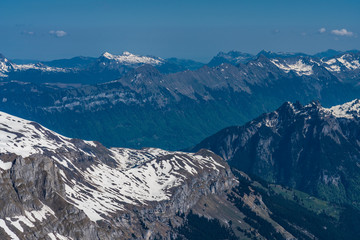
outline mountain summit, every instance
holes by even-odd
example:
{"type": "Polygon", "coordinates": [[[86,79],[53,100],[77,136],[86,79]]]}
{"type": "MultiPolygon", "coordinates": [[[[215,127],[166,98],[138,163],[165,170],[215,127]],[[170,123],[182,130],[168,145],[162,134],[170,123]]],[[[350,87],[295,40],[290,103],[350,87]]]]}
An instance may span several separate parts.
{"type": "Polygon", "coordinates": [[[270,182],[281,184],[301,190],[330,201],[341,203],[350,203],[360,207],[360,170],[359,166],[360,152],[360,100],[355,100],[347,103],[329,108],[324,108],[317,101],[304,106],[299,103],[286,102],[274,112],[267,113],[240,127],[230,127],[222,130],[198,144],[193,150],[204,148],[210,149],[228,161],[230,165],[246,172],[254,174],[270,182]]]}
{"type": "Polygon", "coordinates": [[[130,65],[134,65],[147,64],[154,65],[154,66],[162,64],[164,61],[163,59],[159,58],[145,56],[141,56],[133,54],[129,52],[125,51],[120,55],[114,55],[107,52],[103,53],[101,56],[101,57],[118,62],[119,64],[130,65]]]}

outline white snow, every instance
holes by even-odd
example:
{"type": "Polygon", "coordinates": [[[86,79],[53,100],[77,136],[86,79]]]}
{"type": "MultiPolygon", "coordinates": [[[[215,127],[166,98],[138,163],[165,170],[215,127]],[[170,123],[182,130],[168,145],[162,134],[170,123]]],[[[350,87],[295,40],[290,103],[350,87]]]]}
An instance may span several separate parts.
{"type": "Polygon", "coordinates": [[[328,71],[335,72],[341,72],[343,66],[343,69],[352,71],[355,70],[360,69],[360,63],[358,59],[354,59],[352,55],[348,54],[344,54],[340,57],[329,59],[326,61],[321,61],[324,66],[328,71]]]}
{"type": "Polygon", "coordinates": [[[358,99],[356,99],[352,101],[341,105],[334,106],[328,109],[324,109],[334,115],[336,117],[341,118],[345,118],[352,119],[356,116],[359,117],[360,115],[360,100],[358,99]]]}
{"type": "Polygon", "coordinates": [[[67,237],[66,237],[58,233],[55,234],[58,239],[61,240],[70,240],[73,238],[67,237]]]}
{"type": "MultiPolygon", "coordinates": [[[[96,149],[86,152],[76,147],[69,139],[32,122],[0,112],[0,153],[14,153],[25,157],[35,153],[46,153],[56,164],[59,169],[60,174],[65,184],[66,200],[80,209],[93,221],[100,220],[113,213],[125,210],[128,205],[136,205],[169,200],[172,195],[172,189],[200,172],[205,170],[218,173],[224,166],[211,157],[200,156],[193,153],[171,152],[155,148],[148,148],[140,150],[120,148],[109,148],[106,156],[102,150],[98,159],[96,149]],[[85,168],[77,167],[78,162],[72,160],[69,153],[73,151],[82,153],[92,158],[91,164],[85,168]],[[100,161],[105,157],[109,157],[109,161],[100,161]]],[[[28,225],[37,221],[45,221],[49,215],[55,215],[49,207],[43,205],[39,211],[25,211],[24,216],[13,217],[11,222],[17,229],[22,230],[20,222],[28,225]]],[[[83,143],[88,145],[89,149],[99,147],[93,141],[84,141],[83,143]]],[[[10,169],[11,163],[0,162],[1,169],[10,169]]]]}
{"type": "Polygon", "coordinates": [[[32,69],[35,70],[40,70],[44,72],[67,72],[68,70],[63,68],[51,67],[45,65],[39,64],[23,64],[19,65],[13,64],[14,70],[19,71],[23,71],[32,69]]]}
{"type": "Polygon", "coordinates": [[[48,233],[48,237],[49,236],[51,240],[57,240],[56,235],[55,237],[54,233],[48,233]]]}
{"type": "Polygon", "coordinates": [[[145,204],[149,201],[161,201],[170,199],[171,195],[170,189],[179,185],[187,179],[185,172],[190,175],[194,175],[198,173],[198,169],[216,169],[224,167],[209,157],[203,157],[195,154],[175,152],[169,152],[159,149],[152,148],[143,150],[121,149],[114,148],[110,150],[118,164],[118,168],[114,168],[102,163],[95,164],[81,173],[87,184],[77,182],[75,184],[62,174],[66,183],[66,192],[69,199],[74,205],[83,210],[92,221],[99,220],[113,212],[124,210],[127,204],[135,205],[140,204],[145,204]],[[86,185],[90,184],[92,189],[86,185]]]}
{"type": "Polygon", "coordinates": [[[10,222],[10,224],[17,228],[19,231],[24,232],[24,230],[20,223],[22,223],[31,228],[35,227],[36,222],[38,221],[42,222],[47,219],[48,216],[51,215],[55,216],[55,214],[52,210],[52,209],[42,203],[41,202],[42,206],[40,210],[26,211],[24,212],[25,216],[21,215],[14,216],[10,217],[7,217],[6,220],[10,222]]]}
{"type": "Polygon", "coordinates": [[[23,232],[24,232],[24,230],[20,223],[21,222],[31,228],[31,227],[35,227],[35,226],[27,217],[20,215],[19,216],[15,216],[10,218],[9,217],[5,219],[7,220],[20,231],[23,232]]]}
{"type": "MultiPolygon", "coordinates": [[[[76,150],[77,148],[70,141],[71,139],[60,135],[33,122],[19,118],[13,116],[3,112],[0,112],[0,153],[14,153],[23,157],[26,157],[36,153],[42,153],[46,151],[54,152],[61,147],[76,150]]],[[[12,166],[8,163],[4,163],[0,162],[0,167],[5,170],[12,166]]]]}
{"type": "Polygon", "coordinates": [[[160,58],[156,58],[145,56],[139,56],[125,51],[125,52],[122,53],[122,55],[114,55],[107,52],[105,52],[102,56],[108,59],[113,60],[117,62],[125,65],[142,64],[159,65],[163,63],[165,61],[164,60],[160,58]]]}
{"type": "Polygon", "coordinates": [[[39,210],[34,210],[30,212],[26,211],[25,210],[25,214],[30,221],[35,222],[37,220],[41,222],[45,220],[49,214],[50,215],[56,216],[52,209],[47,206],[43,204],[41,205],[43,205],[41,209],[39,210]]]}
{"type": "Polygon", "coordinates": [[[58,233],[48,233],[48,237],[49,236],[51,240],[71,240],[72,238],[67,237],[63,236],[58,233]]]}
{"type": "Polygon", "coordinates": [[[39,64],[15,64],[10,62],[5,58],[1,61],[0,59],[0,77],[5,77],[9,76],[6,74],[12,71],[18,71],[35,70],[39,70],[45,72],[66,72],[69,70],[64,68],[50,67],[43,64],[37,63],[39,64]]]}
{"type": "Polygon", "coordinates": [[[328,67],[324,67],[329,71],[334,72],[340,72],[341,70],[342,69],[338,66],[336,65],[332,65],[328,67]]]}
{"type": "Polygon", "coordinates": [[[4,228],[5,233],[8,234],[9,237],[14,240],[19,240],[19,239],[15,233],[10,230],[3,219],[0,219],[0,226],[3,230],[4,228]]]}
{"type": "Polygon", "coordinates": [[[280,61],[276,59],[272,59],[271,62],[279,68],[283,70],[287,73],[291,71],[293,71],[298,75],[300,76],[305,75],[311,75],[313,74],[313,70],[311,65],[308,65],[304,63],[301,59],[297,61],[297,62],[293,64],[284,62],[282,63],[278,62],[280,61]]]}
{"type": "Polygon", "coordinates": [[[331,59],[325,62],[323,62],[329,65],[333,65],[332,64],[336,63],[336,59],[331,59]]]}
{"type": "Polygon", "coordinates": [[[6,58],[4,61],[0,61],[0,71],[3,72],[8,72],[11,68],[11,66],[8,62],[6,58]]]}
{"type": "Polygon", "coordinates": [[[9,76],[5,74],[0,72],[0,77],[7,77],[9,76]]]}
{"type": "Polygon", "coordinates": [[[346,68],[350,70],[354,70],[360,68],[360,64],[358,60],[349,61],[344,58],[348,57],[350,56],[346,54],[344,55],[339,58],[337,58],[338,61],[343,64],[346,68]]]}
{"type": "Polygon", "coordinates": [[[5,58],[1,59],[0,60],[0,77],[8,77],[7,73],[11,71],[13,67],[13,64],[12,64],[5,58]]]}
{"type": "Polygon", "coordinates": [[[3,162],[1,159],[0,162],[0,168],[3,170],[8,170],[12,167],[12,163],[10,162],[3,162]]]}
{"type": "Polygon", "coordinates": [[[61,101],[57,101],[54,106],[50,106],[42,109],[48,111],[61,111],[67,109],[73,110],[77,107],[81,106],[83,108],[87,110],[91,110],[98,109],[102,107],[102,105],[108,104],[112,104],[114,105],[120,102],[128,104],[132,103],[139,104],[139,101],[135,97],[133,93],[119,91],[117,92],[106,93],[102,93],[95,95],[91,95],[83,97],[78,97],[70,98],[64,97],[61,101]]]}

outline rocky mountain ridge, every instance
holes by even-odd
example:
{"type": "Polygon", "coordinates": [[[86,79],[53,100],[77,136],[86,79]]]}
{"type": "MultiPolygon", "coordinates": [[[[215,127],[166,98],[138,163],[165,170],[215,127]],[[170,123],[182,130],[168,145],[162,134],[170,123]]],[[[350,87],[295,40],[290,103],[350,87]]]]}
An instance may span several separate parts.
{"type": "Polygon", "coordinates": [[[324,108],[317,101],[304,106],[299,103],[293,103],[287,102],[275,111],[265,114],[242,126],[237,126],[226,128],[204,140],[191,150],[202,148],[210,149],[228,161],[230,165],[246,172],[254,174],[270,182],[284,185],[301,190],[330,201],[341,203],[350,203],[359,208],[360,192],[358,188],[360,172],[359,166],[360,152],[359,126],[360,122],[359,109],[360,111],[359,99],[347,103],[329,108],[324,108]]]}
{"type": "Polygon", "coordinates": [[[37,239],[41,238],[52,239],[152,239],[159,234],[169,239],[174,232],[167,223],[171,220],[176,226],[182,223],[180,218],[176,219],[176,213],[186,213],[203,196],[218,194],[230,189],[236,182],[229,168],[223,160],[209,151],[203,150],[195,154],[176,152],[170,152],[158,149],[149,149],[137,150],[118,148],[107,149],[99,143],[66,138],[39,125],[1,112],[0,117],[1,152],[0,157],[1,186],[0,235],[4,239],[37,239]]]}
{"type": "MultiPolygon", "coordinates": [[[[352,207],[321,200],[300,191],[270,183],[236,169],[231,170],[224,160],[210,151],[203,149],[195,153],[172,152],[154,148],[145,148],[140,150],[121,148],[106,148],[97,142],[68,138],[49,130],[38,124],[0,112],[0,185],[2,190],[0,194],[0,239],[97,239],[210,239],[357,239],[360,235],[353,226],[360,222],[360,211],[352,207]]],[[[278,114],[285,120],[286,114],[295,114],[316,117],[316,109],[321,109],[322,114],[331,118],[336,114],[346,121],[352,121],[348,114],[355,114],[359,100],[329,109],[322,108],[315,102],[304,107],[297,104],[286,103],[282,108],[287,109],[278,114]],[[310,115],[304,114],[310,110],[314,111],[310,115]]],[[[343,179],[332,178],[331,172],[326,172],[325,180],[330,184],[341,183],[343,179]]],[[[278,124],[270,120],[263,123],[275,128],[278,124]]],[[[341,146],[345,152],[348,148],[345,143],[341,146]]],[[[330,164],[332,159],[326,156],[330,164]]]]}

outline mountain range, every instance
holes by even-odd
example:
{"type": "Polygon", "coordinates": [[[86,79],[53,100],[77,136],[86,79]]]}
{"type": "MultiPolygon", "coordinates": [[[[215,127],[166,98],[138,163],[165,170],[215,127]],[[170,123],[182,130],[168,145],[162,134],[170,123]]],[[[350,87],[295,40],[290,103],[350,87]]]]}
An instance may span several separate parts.
{"type": "Polygon", "coordinates": [[[133,55],[126,52],[121,55],[104,54],[99,58],[80,58],[50,63],[15,64],[1,56],[0,117],[0,239],[6,239],[280,239],[359,239],[360,209],[359,169],[360,149],[360,100],[355,100],[359,94],[359,52],[353,51],[342,53],[326,52],[322,58],[298,53],[276,53],[263,51],[255,56],[234,52],[219,53],[210,64],[202,66],[192,61],[133,55]]]}
{"type": "MultiPolygon", "coordinates": [[[[209,150],[201,149],[195,153],[174,152],[153,148],[145,148],[140,150],[121,148],[107,148],[98,142],[67,138],[36,123],[0,111],[0,135],[1,139],[0,166],[0,239],[192,239],[358,239],[360,235],[357,227],[360,222],[360,212],[356,202],[346,205],[346,201],[327,197],[333,195],[356,199],[357,190],[351,185],[342,185],[345,181],[359,178],[357,163],[358,142],[349,142],[358,136],[355,124],[359,120],[360,102],[356,100],[345,104],[326,109],[314,102],[302,107],[299,103],[284,103],[276,112],[265,114],[243,126],[242,135],[231,135],[231,139],[243,139],[245,152],[251,142],[256,145],[260,136],[277,135],[270,138],[261,138],[263,148],[249,147],[254,150],[249,156],[260,156],[253,160],[257,168],[244,168],[248,173],[238,170],[249,161],[244,154],[241,159],[235,158],[240,150],[233,150],[234,156],[227,151],[224,159],[209,150]],[[287,161],[277,157],[271,149],[295,153],[301,145],[304,136],[292,137],[292,145],[283,145],[282,141],[288,141],[289,136],[299,136],[294,132],[301,132],[304,120],[307,129],[304,134],[312,139],[304,150],[311,152],[302,154],[298,162],[311,163],[313,171],[306,174],[293,163],[293,158],[287,161]],[[299,189],[302,185],[293,184],[296,189],[276,183],[284,179],[284,172],[275,170],[286,168],[291,183],[295,183],[299,174],[303,183],[310,179],[322,169],[318,182],[329,194],[309,194],[309,188],[299,189]],[[310,147],[317,141],[327,143],[324,156],[316,160],[316,146],[310,147]],[[274,163],[274,169],[269,168],[272,158],[274,163]],[[272,173],[278,178],[265,178],[272,173]],[[237,167],[231,169],[226,162],[237,167]],[[265,168],[269,174],[263,175],[265,168]]],[[[218,147],[222,146],[223,138],[217,135],[218,147]]],[[[224,140],[235,146],[235,141],[224,140]]],[[[209,137],[203,144],[216,137],[209,137]]]]}
{"type": "MultiPolygon", "coordinates": [[[[24,60],[18,59],[13,62],[0,54],[0,60],[1,64],[0,71],[0,78],[10,80],[19,80],[28,82],[55,83],[53,82],[91,84],[111,81],[120,78],[130,70],[148,64],[157,68],[163,74],[181,72],[187,70],[196,70],[206,65],[210,67],[215,67],[227,63],[233,65],[245,64],[256,59],[262,55],[268,58],[287,58],[306,57],[310,58],[319,65],[326,65],[322,60],[331,59],[335,57],[347,54],[355,54],[360,51],[352,50],[343,52],[330,49],[329,50],[312,55],[301,53],[277,53],[263,50],[256,55],[237,51],[221,52],[211,59],[209,63],[205,64],[191,60],[173,58],[163,59],[159,57],[136,55],[126,51],[119,55],[116,55],[106,52],[97,58],[80,56],[69,59],[61,59],[49,61],[24,60]]],[[[332,70],[336,70],[337,63],[332,70]]],[[[356,63],[352,67],[357,67],[356,63]]]]}
{"type": "Polygon", "coordinates": [[[7,80],[14,80],[37,83],[53,83],[92,84],[106,82],[120,78],[133,69],[148,64],[153,66],[163,73],[167,73],[178,72],[188,70],[193,70],[202,67],[203,64],[195,61],[175,58],[164,59],[152,56],[142,56],[133,54],[125,51],[120,55],[116,55],[106,52],[97,58],[80,56],[69,59],[61,59],[50,61],[36,61],[14,60],[18,63],[13,62],[0,54],[0,79],[7,80]]]}
{"type": "Polygon", "coordinates": [[[102,142],[106,146],[139,148],[144,147],[158,147],[170,150],[184,149],[194,145],[206,137],[227,126],[244,124],[262,113],[274,110],[285,101],[299,101],[305,103],[316,99],[321,101],[324,106],[333,106],[359,97],[359,81],[360,75],[359,52],[352,51],[329,57],[321,58],[298,53],[276,53],[264,51],[243,63],[230,59],[237,59],[242,55],[235,52],[218,54],[217,58],[226,56],[227,62],[214,67],[202,66],[194,62],[174,59],[166,60],[157,57],[139,56],[125,52],[121,55],[103,54],[100,58],[91,60],[90,65],[85,64],[89,59],[80,60],[85,67],[62,68],[58,65],[47,66],[43,64],[16,65],[2,56],[1,65],[2,78],[0,92],[0,110],[11,114],[38,122],[49,128],[67,136],[102,142]],[[165,65],[180,66],[175,72],[161,70],[165,65]],[[80,80],[74,82],[70,79],[80,80]],[[52,76],[54,81],[49,81],[52,76]]]}

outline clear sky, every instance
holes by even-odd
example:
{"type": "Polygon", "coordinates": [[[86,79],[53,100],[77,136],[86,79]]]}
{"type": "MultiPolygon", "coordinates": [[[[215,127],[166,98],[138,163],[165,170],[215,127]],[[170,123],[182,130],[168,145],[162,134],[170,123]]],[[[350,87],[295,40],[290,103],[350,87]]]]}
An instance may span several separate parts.
{"type": "Polygon", "coordinates": [[[220,51],[235,50],[252,53],[256,53],[263,49],[275,51],[291,51],[313,53],[326,50],[330,48],[340,50],[360,49],[360,0],[354,0],[219,0],[215,1],[211,0],[98,0],[0,0],[0,52],[9,58],[49,60],[59,58],[68,58],[79,55],[88,56],[97,56],[106,51],[117,54],[127,50],[136,54],[160,56],[164,58],[171,57],[188,58],[206,62],[220,51]]]}

